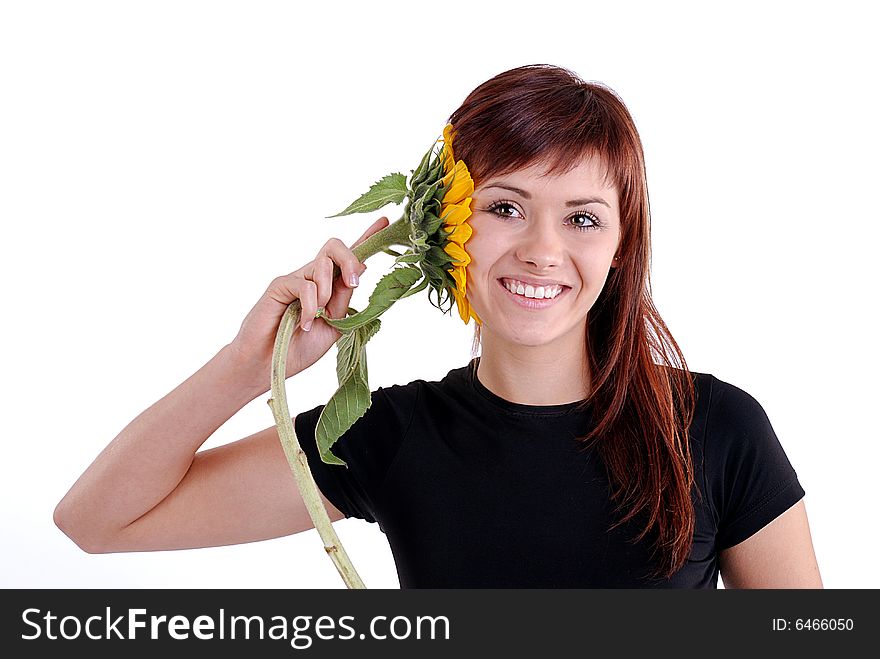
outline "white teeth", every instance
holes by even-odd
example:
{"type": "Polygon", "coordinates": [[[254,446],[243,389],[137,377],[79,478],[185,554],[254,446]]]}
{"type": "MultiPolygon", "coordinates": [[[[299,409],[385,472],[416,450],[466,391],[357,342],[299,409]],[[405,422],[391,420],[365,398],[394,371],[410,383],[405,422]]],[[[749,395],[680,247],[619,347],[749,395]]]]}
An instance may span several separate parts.
{"type": "Polygon", "coordinates": [[[546,288],[542,286],[534,287],[530,285],[524,285],[520,283],[505,282],[504,285],[509,291],[529,298],[540,299],[552,299],[559,295],[563,289],[559,286],[547,286],[546,288]]]}

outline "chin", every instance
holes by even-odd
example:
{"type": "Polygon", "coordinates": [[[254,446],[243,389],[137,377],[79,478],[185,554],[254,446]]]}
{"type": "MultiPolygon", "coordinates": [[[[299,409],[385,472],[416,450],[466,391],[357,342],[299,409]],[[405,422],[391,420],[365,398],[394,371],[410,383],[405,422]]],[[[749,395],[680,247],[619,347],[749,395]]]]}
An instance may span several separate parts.
{"type": "MultiPolygon", "coordinates": [[[[503,330],[499,332],[493,332],[499,339],[513,344],[531,347],[536,347],[548,344],[559,338],[557,331],[549,328],[545,330],[537,327],[523,328],[515,328],[511,326],[511,321],[506,320],[503,330]]],[[[485,320],[484,325],[483,333],[485,333],[485,320]]]]}
{"type": "Polygon", "coordinates": [[[551,343],[552,343],[552,339],[541,337],[542,338],[528,339],[518,339],[511,341],[516,345],[524,347],[533,347],[535,348],[542,347],[551,343]]]}

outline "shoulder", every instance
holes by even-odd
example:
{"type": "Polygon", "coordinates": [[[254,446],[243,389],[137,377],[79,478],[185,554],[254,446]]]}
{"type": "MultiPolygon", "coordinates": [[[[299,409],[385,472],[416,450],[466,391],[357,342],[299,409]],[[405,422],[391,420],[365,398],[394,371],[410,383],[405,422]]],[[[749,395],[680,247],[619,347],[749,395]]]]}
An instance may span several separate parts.
{"type": "Polygon", "coordinates": [[[712,375],[705,375],[709,393],[708,407],[711,415],[711,421],[717,426],[722,426],[730,428],[748,429],[748,426],[762,419],[766,419],[766,413],[763,407],[754,396],[742,388],[712,375]]]}
{"type": "Polygon", "coordinates": [[[471,391],[471,374],[472,364],[451,369],[446,374],[417,379],[403,385],[395,385],[380,390],[391,399],[412,401],[414,407],[425,407],[432,409],[449,405],[457,405],[462,397],[467,397],[471,391]]]}
{"type": "Polygon", "coordinates": [[[332,453],[346,464],[342,465],[325,463],[318,454],[316,432],[326,405],[322,404],[301,412],[295,417],[295,430],[301,446],[307,457],[314,478],[324,496],[347,517],[355,517],[374,522],[380,519],[383,502],[381,494],[385,479],[407,439],[411,435],[416,435],[425,422],[419,419],[418,407],[433,406],[432,397],[436,392],[451,386],[449,381],[459,375],[456,368],[444,378],[436,381],[417,379],[404,384],[380,386],[370,392],[370,401],[366,410],[331,446],[332,453]]]}
{"type": "Polygon", "coordinates": [[[781,445],[764,406],[750,393],[743,388],[707,373],[703,382],[705,394],[704,406],[705,412],[705,423],[704,442],[707,456],[718,467],[719,461],[734,462],[774,458],[786,462],[781,445]]]}
{"type": "MultiPolygon", "coordinates": [[[[766,430],[769,420],[761,403],[746,390],[721,379],[710,373],[694,371],[688,371],[694,384],[695,404],[693,423],[698,432],[693,433],[696,440],[705,439],[708,433],[717,444],[720,437],[729,437],[762,428],[766,430]]],[[[678,376],[682,369],[673,369],[678,376]]]]}
{"type": "Polygon", "coordinates": [[[451,400],[458,397],[468,385],[468,365],[448,371],[445,375],[436,377],[419,378],[404,384],[396,384],[380,387],[371,393],[374,403],[378,403],[374,412],[384,414],[391,412],[399,418],[406,416],[411,419],[418,407],[435,407],[442,399],[451,400]]]}
{"type": "MultiPolygon", "coordinates": [[[[417,414],[417,408],[426,406],[434,407],[439,397],[452,397],[467,383],[468,365],[450,370],[446,375],[438,379],[428,379],[418,378],[406,383],[384,385],[371,390],[367,409],[340,438],[340,444],[358,442],[357,437],[361,435],[375,436],[381,442],[392,442],[397,446],[406,436],[417,414]]],[[[313,432],[326,406],[322,404],[297,414],[297,425],[302,427],[305,433],[313,432]]]]}
{"type": "Polygon", "coordinates": [[[703,442],[708,457],[713,458],[729,457],[733,453],[738,454],[751,453],[769,448],[778,443],[778,439],[763,405],[750,393],[741,387],[721,379],[712,374],[694,372],[694,377],[697,396],[697,406],[695,417],[700,416],[703,442]]]}
{"type": "Polygon", "coordinates": [[[786,510],[804,495],[804,490],[763,405],[744,388],[707,374],[703,382],[705,389],[705,422],[703,432],[704,474],[717,524],[719,548],[728,547],[749,536],[786,510]]]}

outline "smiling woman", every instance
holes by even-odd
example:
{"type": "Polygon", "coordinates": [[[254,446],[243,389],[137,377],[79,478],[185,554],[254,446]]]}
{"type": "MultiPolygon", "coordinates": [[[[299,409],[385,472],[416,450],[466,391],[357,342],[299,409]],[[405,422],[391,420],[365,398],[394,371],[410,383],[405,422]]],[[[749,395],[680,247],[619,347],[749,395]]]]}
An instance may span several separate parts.
{"type": "MultiPolygon", "coordinates": [[[[315,439],[324,404],[295,416],[295,431],[332,519],[355,517],[376,524],[387,536],[403,587],[715,588],[720,573],[726,585],[750,587],[821,587],[798,479],[761,405],[746,392],[707,373],[692,372],[650,297],[650,219],[642,144],[629,111],[612,89],[551,65],[532,65],[505,71],[477,87],[451,116],[443,136],[446,157],[442,203],[430,220],[444,226],[446,245],[426,244],[425,268],[452,286],[462,321],[475,320],[474,356],[438,381],[419,380],[372,391],[370,408],[338,439],[332,450],[346,465],[324,463],[315,439]]],[[[342,319],[364,266],[343,242],[331,238],[310,264],[274,280],[244,321],[238,335],[198,372],[128,425],[73,486],[56,510],[57,524],[88,551],[129,551],[207,546],[267,539],[313,528],[296,490],[274,426],[232,444],[195,452],[230,415],[267,390],[273,344],[281,317],[295,299],[302,305],[302,324],[291,340],[286,376],[297,375],[321,358],[340,335],[324,318],[342,319]]],[[[355,246],[387,227],[383,217],[367,229],[355,246]]]]}

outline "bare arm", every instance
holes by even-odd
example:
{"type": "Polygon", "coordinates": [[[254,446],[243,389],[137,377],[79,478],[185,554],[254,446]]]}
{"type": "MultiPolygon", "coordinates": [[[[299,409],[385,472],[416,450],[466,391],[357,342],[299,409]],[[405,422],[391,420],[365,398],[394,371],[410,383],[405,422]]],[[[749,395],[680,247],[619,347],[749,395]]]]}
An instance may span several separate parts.
{"type": "Polygon", "coordinates": [[[720,572],[725,588],[764,588],[802,588],[821,589],[823,586],[813,546],[804,502],[802,498],[792,507],[749,538],[721,552],[720,557],[720,572]]]}
{"type": "MultiPolygon", "coordinates": [[[[269,389],[272,354],[279,321],[292,300],[299,300],[303,313],[287,353],[286,378],[301,373],[325,354],[341,334],[314,313],[322,306],[333,318],[344,316],[359,274],[366,268],[340,240],[333,238],[324,245],[317,258],[295,272],[276,278],[246,317],[235,340],[223,348],[199,370],[128,424],[94,460],[56,507],[54,518],[57,526],[88,553],[189,548],[256,541],[301,531],[314,527],[284,455],[274,426],[231,444],[196,453],[203,443],[243,406],[269,389]],[[333,277],[334,265],[338,265],[345,277],[333,277]]],[[[387,217],[376,221],[355,244],[386,227],[387,217]]],[[[333,521],[344,516],[326,500],[322,499],[333,521]]]]}
{"type": "MultiPolygon", "coordinates": [[[[188,379],[133,420],[97,457],[56,507],[54,518],[57,525],[86,552],[102,552],[177,549],[248,542],[299,532],[313,527],[285,458],[274,426],[241,440],[196,454],[196,450],[227,420],[260,393],[260,388],[244,386],[232,352],[227,345],[188,379]]],[[[333,522],[344,516],[324,499],[333,522]]]]}

